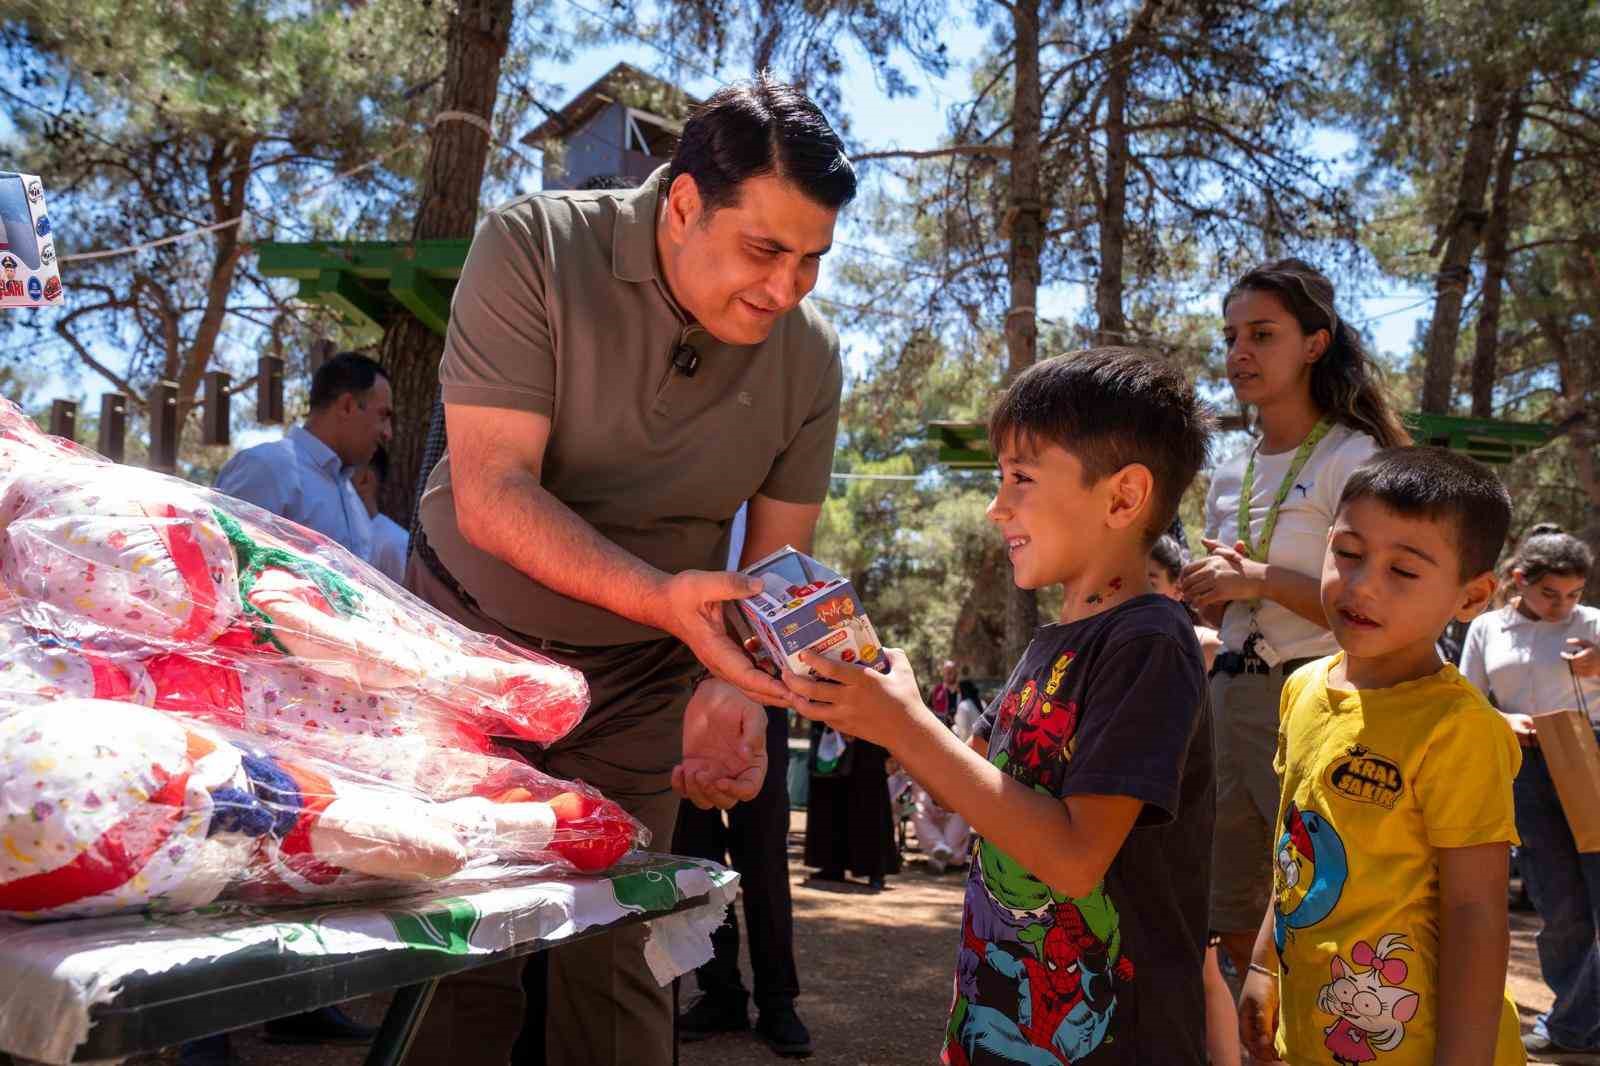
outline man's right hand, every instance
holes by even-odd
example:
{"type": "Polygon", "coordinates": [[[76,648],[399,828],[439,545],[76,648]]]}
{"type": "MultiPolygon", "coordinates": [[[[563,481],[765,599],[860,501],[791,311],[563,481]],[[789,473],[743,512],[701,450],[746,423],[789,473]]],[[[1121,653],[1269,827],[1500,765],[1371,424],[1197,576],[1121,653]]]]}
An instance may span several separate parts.
{"type": "Polygon", "coordinates": [[[684,643],[713,675],[733,685],[758,703],[767,706],[789,706],[791,697],[784,685],[755,666],[748,655],[728,633],[722,612],[724,603],[758,594],[763,589],[760,580],[735,572],[684,571],[669,578],[665,586],[667,616],[664,627],[684,643]]]}

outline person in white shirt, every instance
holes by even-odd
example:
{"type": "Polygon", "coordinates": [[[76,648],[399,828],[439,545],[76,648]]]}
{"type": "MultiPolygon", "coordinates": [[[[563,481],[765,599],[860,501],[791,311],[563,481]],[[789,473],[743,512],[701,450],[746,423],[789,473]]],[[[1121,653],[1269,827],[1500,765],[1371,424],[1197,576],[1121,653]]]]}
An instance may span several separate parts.
{"type": "Polygon", "coordinates": [[[353,480],[371,523],[372,543],[369,560],[373,566],[397,583],[403,583],[410,536],[407,531],[379,510],[378,501],[380,491],[388,481],[389,463],[386,449],[380,446],[375,452],[371,461],[358,471],[353,480]]]}
{"type": "Polygon", "coordinates": [[[1240,403],[1255,409],[1258,439],[1215,470],[1206,502],[1206,558],[1194,561],[1181,574],[1181,595],[1209,625],[1219,625],[1222,647],[1210,672],[1218,788],[1212,871],[1211,926],[1241,974],[1246,968],[1269,897],[1279,789],[1274,770],[1280,692],[1287,675],[1306,662],[1338,651],[1321,606],[1319,580],[1326,540],[1345,480],[1376,449],[1410,443],[1382,390],[1379,374],[1353,327],[1336,312],[1333,282],[1299,259],[1282,259],[1250,270],[1231,288],[1223,301],[1228,379],[1240,403]]]}
{"type": "Polygon", "coordinates": [[[373,359],[348,351],[332,357],[314,375],[310,399],[310,411],[303,425],[292,428],[281,440],[264,443],[235,453],[220,471],[214,488],[326,535],[361,558],[371,560],[372,524],[352,481],[354,472],[369,462],[379,446],[388,442],[392,433],[392,395],[386,373],[373,359]]]}
{"type": "Polygon", "coordinates": [[[1569,708],[1585,708],[1600,732],[1600,610],[1578,603],[1593,569],[1593,553],[1581,540],[1558,531],[1530,535],[1519,548],[1511,570],[1516,595],[1510,604],[1474,619],[1463,645],[1461,671],[1502,712],[1526,750],[1513,790],[1518,836],[1518,865],[1530,898],[1544,923],[1536,941],[1543,975],[1555,996],[1551,1009],[1538,1017],[1523,1042],[1530,1052],[1600,1052],[1600,854],[1578,852],[1541,751],[1531,715],[1569,708]]]}

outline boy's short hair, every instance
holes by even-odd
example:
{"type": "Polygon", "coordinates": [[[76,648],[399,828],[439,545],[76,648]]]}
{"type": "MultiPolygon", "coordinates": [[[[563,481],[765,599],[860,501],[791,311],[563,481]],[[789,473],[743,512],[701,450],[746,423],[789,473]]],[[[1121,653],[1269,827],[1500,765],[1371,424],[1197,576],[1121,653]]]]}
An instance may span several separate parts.
{"type": "Polygon", "coordinates": [[[1171,362],[1149,352],[1123,347],[1098,347],[1042,360],[1019,375],[1001,398],[989,420],[989,441],[997,456],[1006,446],[1040,447],[1054,444],[1073,455],[1083,466],[1087,484],[1093,484],[1135,462],[1150,470],[1154,483],[1152,506],[1145,525],[1146,548],[1172,524],[1182,496],[1207,459],[1215,420],[1208,406],[1199,401],[1187,376],[1171,362]]]}
{"type": "Polygon", "coordinates": [[[1463,582],[1494,568],[1511,523],[1511,499],[1498,477],[1485,465],[1469,457],[1435,446],[1387,448],[1377,452],[1348,477],[1339,501],[1340,511],[1353,500],[1372,498],[1401,515],[1448,521],[1453,526],[1460,560],[1460,577],[1463,582]]]}

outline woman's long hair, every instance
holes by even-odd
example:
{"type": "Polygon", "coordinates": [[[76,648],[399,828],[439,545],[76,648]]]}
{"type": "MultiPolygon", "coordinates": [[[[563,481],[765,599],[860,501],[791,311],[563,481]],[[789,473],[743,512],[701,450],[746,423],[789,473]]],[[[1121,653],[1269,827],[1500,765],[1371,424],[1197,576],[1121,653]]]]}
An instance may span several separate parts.
{"type": "Polygon", "coordinates": [[[1339,423],[1372,436],[1381,448],[1410,445],[1411,438],[1384,393],[1381,370],[1367,353],[1357,332],[1335,310],[1335,288],[1331,280],[1310,264],[1296,258],[1285,258],[1257,266],[1243,275],[1228,292],[1223,301],[1224,311],[1233,298],[1244,291],[1269,292],[1277,295],[1307,335],[1323,329],[1330,333],[1330,344],[1311,368],[1311,396],[1319,411],[1339,423]]]}

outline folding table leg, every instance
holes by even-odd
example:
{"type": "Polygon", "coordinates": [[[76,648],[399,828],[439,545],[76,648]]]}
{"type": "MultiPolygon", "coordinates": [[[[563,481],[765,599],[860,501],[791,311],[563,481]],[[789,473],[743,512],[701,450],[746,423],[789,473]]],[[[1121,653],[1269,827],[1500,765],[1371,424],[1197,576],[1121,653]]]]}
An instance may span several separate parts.
{"type": "Polygon", "coordinates": [[[365,1066],[401,1066],[437,987],[438,979],[398,987],[365,1060],[365,1066]]]}

